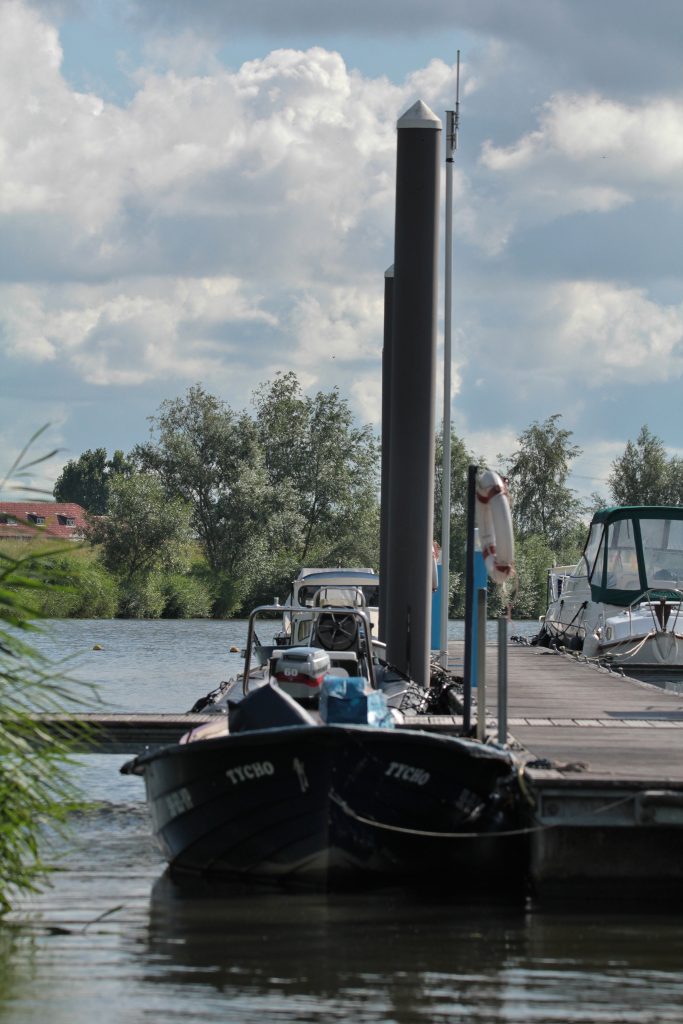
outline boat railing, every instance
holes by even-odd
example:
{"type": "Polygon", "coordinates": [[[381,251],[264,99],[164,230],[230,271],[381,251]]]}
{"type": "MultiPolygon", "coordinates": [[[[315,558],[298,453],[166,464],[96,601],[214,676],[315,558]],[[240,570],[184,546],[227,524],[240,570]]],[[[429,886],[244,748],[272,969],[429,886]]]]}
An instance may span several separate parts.
{"type": "Polygon", "coordinates": [[[675,587],[662,587],[650,588],[641,593],[629,606],[629,623],[632,624],[632,614],[635,609],[644,605],[648,607],[652,616],[654,628],[659,631],[665,632],[669,630],[673,633],[683,610],[683,591],[675,587]],[[671,620],[675,607],[675,614],[671,620]]]}
{"type": "Polygon", "coordinates": [[[547,570],[547,580],[548,602],[559,600],[564,589],[564,582],[566,578],[572,576],[577,564],[572,565],[554,566],[547,570]]]}
{"type": "MultiPolygon", "coordinates": [[[[356,607],[324,605],[319,607],[301,609],[301,613],[305,615],[314,622],[319,618],[326,615],[343,618],[352,617],[357,620],[358,630],[358,642],[361,653],[365,654],[369,682],[372,689],[376,689],[372,644],[372,625],[366,609],[356,607]]],[[[283,614],[283,605],[263,605],[253,609],[249,616],[243,679],[243,691],[246,696],[248,691],[251,666],[251,657],[255,641],[259,643],[255,630],[256,619],[267,614],[283,614]]],[[[288,615],[296,616],[297,610],[291,606],[286,609],[288,615]]],[[[321,643],[320,649],[327,650],[321,643]]]]}
{"type": "Polygon", "coordinates": [[[378,609],[368,604],[361,585],[354,583],[344,585],[344,581],[337,581],[333,583],[321,584],[315,588],[309,585],[308,590],[316,590],[311,603],[300,603],[300,593],[294,592],[284,607],[281,632],[274,635],[285,643],[298,642],[304,643],[302,637],[306,629],[314,620],[313,612],[317,608],[327,608],[333,605],[344,607],[367,609],[372,624],[378,613],[378,609]],[[348,601],[339,599],[340,594],[349,597],[348,601]]]}

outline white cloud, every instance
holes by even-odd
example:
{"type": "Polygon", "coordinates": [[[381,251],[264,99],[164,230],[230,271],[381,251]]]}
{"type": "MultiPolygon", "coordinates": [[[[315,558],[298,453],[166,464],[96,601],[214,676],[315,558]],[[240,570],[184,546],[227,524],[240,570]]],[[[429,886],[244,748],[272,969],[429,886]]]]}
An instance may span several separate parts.
{"type": "MultiPolygon", "coordinates": [[[[0,112],[0,227],[17,282],[3,285],[0,321],[5,350],[16,360],[57,362],[90,384],[139,386],[155,378],[234,380],[234,362],[262,380],[271,367],[293,364],[310,383],[349,378],[361,395],[363,374],[377,374],[381,349],[383,272],[393,251],[395,121],[417,95],[434,104],[454,87],[454,69],[436,60],[398,87],[385,78],[368,79],[348,70],[340,55],[315,46],[307,51],[277,50],[232,72],[212,61],[208,44],[193,45],[190,64],[204,63],[203,75],[174,65],[164,72],[143,67],[136,72],[137,91],[125,108],[73,89],[62,76],[59,38],[53,25],[19,0],[9,0],[0,11],[0,89],[14,100],[0,112]],[[248,324],[264,327],[256,344],[243,333],[248,324]]],[[[147,49],[156,64],[174,62],[175,46],[166,39],[147,49]]]]}
{"type": "Polygon", "coordinates": [[[660,200],[666,191],[675,199],[680,199],[680,182],[683,171],[683,99],[660,97],[630,105],[596,94],[562,93],[554,96],[543,105],[538,121],[538,127],[524,134],[509,146],[499,146],[487,139],[481,147],[480,166],[498,179],[498,186],[505,191],[494,203],[507,231],[499,233],[499,252],[515,228],[545,222],[578,212],[608,212],[635,201],[649,198],[660,200]]]}
{"type": "Polygon", "coordinates": [[[683,373],[683,306],[663,306],[649,299],[641,289],[617,287],[608,283],[586,282],[573,282],[556,287],[555,298],[560,318],[560,328],[555,346],[555,357],[580,358],[589,369],[585,383],[590,387],[600,387],[610,380],[642,382],[663,381],[683,373]]]}
{"type": "Polygon", "coordinates": [[[247,298],[239,282],[229,278],[203,279],[143,279],[123,289],[119,281],[106,286],[29,287],[22,285],[0,287],[0,304],[6,311],[2,316],[7,351],[16,358],[38,361],[62,359],[87,382],[101,385],[139,384],[158,377],[189,379],[202,377],[232,358],[229,339],[215,340],[216,329],[232,324],[257,323],[273,327],[277,322],[272,314],[260,308],[260,297],[247,298]]]}
{"type": "MultiPolygon", "coordinates": [[[[198,0],[187,23],[188,5],[144,2],[150,20],[130,53],[143,52],[146,63],[132,74],[125,106],[104,100],[117,90],[76,90],[70,82],[88,80],[73,64],[73,37],[67,76],[49,0],[0,2],[0,90],[12,100],[0,109],[0,354],[14,378],[53,379],[77,397],[82,383],[114,405],[124,390],[144,421],[146,396],[200,380],[239,407],[253,386],[278,370],[295,368],[305,388],[340,386],[363,420],[378,420],[384,270],[392,261],[397,117],[419,96],[441,115],[455,97],[455,68],[435,59],[397,83],[384,76],[381,55],[374,76],[351,70],[340,54],[319,45],[278,50],[229,70],[220,57],[225,36],[208,36],[205,26],[243,18],[254,26],[266,9],[198,0]],[[189,27],[185,35],[172,35],[173,23],[189,27]]],[[[662,219],[680,209],[683,121],[680,92],[649,89],[636,99],[632,65],[620,70],[621,92],[585,76],[558,74],[552,64],[585,23],[575,3],[532,2],[512,20],[504,0],[488,3],[431,1],[418,15],[433,25],[452,19],[485,35],[467,37],[461,84],[463,124],[455,170],[456,314],[454,386],[461,433],[492,458],[530,421],[560,410],[590,430],[593,398],[604,388],[681,377],[681,299],[665,251],[656,270],[645,249],[642,273],[613,245],[602,225],[628,223],[627,240],[638,237],[649,203],[661,203],[662,219]]],[[[348,23],[349,9],[301,1],[292,14],[348,23]]],[[[609,40],[625,40],[624,22],[638,14],[630,0],[618,0],[625,14],[609,40]]],[[[415,9],[399,3],[394,27],[415,24],[415,9]]],[[[377,11],[358,8],[358,25],[378,25],[377,11]]],[[[600,21],[613,0],[604,0],[589,16],[600,21]]],[[[672,215],[669,244],[673,253],[678,232],[672,215]]],[[[72,0],[61,0],[68,17],[78,11],[72,0]]],[[[600,68],[608,61],[600,38],[600,68]]],[[[87,413],[70,407],[74,421],[87,413]]]]}

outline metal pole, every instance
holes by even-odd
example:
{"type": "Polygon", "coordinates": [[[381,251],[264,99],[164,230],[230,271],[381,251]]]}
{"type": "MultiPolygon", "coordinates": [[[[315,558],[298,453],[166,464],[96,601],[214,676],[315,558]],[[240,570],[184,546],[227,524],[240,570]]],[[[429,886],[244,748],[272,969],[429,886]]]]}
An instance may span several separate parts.
{"type": "Polygon", "coordinates": [[[394,314],[392,338],[391,423],[387,560],[389,577],[386,630],[387,660],[425,687],[430,683],[432,564],[434,487],[434,426],[436,378],[436,319],[438,274],[439,146],[440,119],[420,100],[398,120],[394,281],[394,314]]]}
{"type": "Polygon", "coordinates": [[[450,565],[451,474],[451,391],[452,345],[452,231],[453,155],[457,145],[457,134],[459,110],[459,88],[460,54],[458,49],[457,56],[456,89],[456,111],[447,111],[446,158],[445,250],[444,283],[444,364],[442,486],[441,556],[442,564],[440,606],[440,661],[443,668],[448,668],[448,628],[450,565]]]}
{"type": "Polygon", "coordinates": [[[387,562],[388,532],[390,444],[391,432],[391,393],[394,268],[392,264],[385,273],[384,298],[384,327],[382,361],[382,412],[381,435],[381,485],[380,508],[380,544],[378,638],[383,641],[386,639],[386,596],[389,585],[389,568],[387,562]]]}
{"type": "Polygon", "coordinates": [[[487,589],[478,588],[477,593],[477,712],[476,733],[477,739],[484,741],[486,733],[486,628],[487,606],[487,589]]]}
{"type": "Polygon", "coordinates": [[[470,465],[468,471],[467,508],[466,576],[465,587],[465,641],[464,664],[463,721],[463,734],[469,735],[471,727],[472,669],[473,656],[472,643],[473,621],[474,585],[474,543],[476,477],[478,467],[470,465]]]}
{"type": "Polygon", "coordinates": [[[508,697],[507,690],[508,686],[507,659],[507,616],[500,616],[498,620],[498,743],[505,746],[507,742],[507,703],[508,697]]]}

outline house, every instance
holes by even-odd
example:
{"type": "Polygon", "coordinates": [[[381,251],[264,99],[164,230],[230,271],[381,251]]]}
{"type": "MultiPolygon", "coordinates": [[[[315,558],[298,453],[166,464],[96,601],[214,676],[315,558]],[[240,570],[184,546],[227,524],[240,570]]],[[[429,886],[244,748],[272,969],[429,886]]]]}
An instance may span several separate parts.
{"type": "Polygon", "coordinates": [[[6,539],[30,540],[39,537],[61,540],[83,540],[87,527],[85,510],[79,504],[34,501],[22,502],[0,501],[0,541],[6,539]]]}

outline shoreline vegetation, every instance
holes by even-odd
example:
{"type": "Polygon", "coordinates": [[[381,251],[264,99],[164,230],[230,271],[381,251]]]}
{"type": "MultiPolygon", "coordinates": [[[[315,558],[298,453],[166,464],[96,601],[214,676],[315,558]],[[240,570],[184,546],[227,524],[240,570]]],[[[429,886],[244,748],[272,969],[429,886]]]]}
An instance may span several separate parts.
{"type": "MultiPolygon", "coordinates": [[[[82,708],[86,693],[92,703],[93,690],[87,684],[68,679],[61,668],[35,650],[29,639],[40,629],[34,620],[40,617],[40,602],[56,598],[63,586],[50,562],[60,556],[56,547],[49,556],[40,545],[30,541],[15,552],[6,545],[0,546],[0,919],[9,908],[17,892],[36,891],[52,868],[43,859],[42,849],[45,833],[66,830],[71,811],[83,803],[69,778],[71,744],[46,730],[34,717],[36,712],[53,713],[82,708]]],[[[27,452],[43,431],[37,433],[20,454],[0,487],[21,491],[31,467],[51,456],[32,458],[27,452]]]]}
{"type": "MultiPolygon", "coordinates": [[[[52,618],[229,618],[246,616],[254,606],[287,597],[292,581],[303,566],[379,566],[379,440],[370,424],[359,426],[337,388],[308,396],[291,370],[255,388],[249,410],[235,410],[196,383],[181,397],[165,400],[151,417],[149,438],[126,454],[117,449],[110,458],[105,449],[88,450],[65,465],[52,491],[57,502],[76,503],[87,511],[87,536],[81,544],[50,542],[38,528],[29,542],[1,540],[0,550],[21,559],[28,547],[41,559],[48,584],[29,597],[37,616],[52,618]]],[[[517,620],[538,619],[547,608],[547,570],[554,565],[576,565],[583,548],[587,524],[594,510],[613,504],[679,504],[683,498],[683,460],[668,456],[662,441],[643,426],[636,441],[629,441],[606,481],[609,498],[594,492],[586,504],[568,484],[573,461],[582,453],[556,413],[520,432],[514,453],[497,457],[498,470],[508,480],[516,545],[516,576],[502,587],[489,584],[488,604],[491,617],[506,610],[517,620]]],[[[451,505],[449,618],[463,618],[468,467],[473,464],[485,465],[454,432],[451,439],[451,505]]],[[[435,437],[434,539],[441,543],[442,439],[435,437]]]]}

